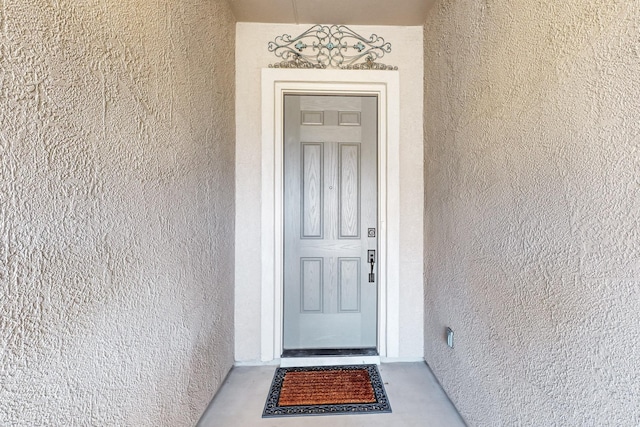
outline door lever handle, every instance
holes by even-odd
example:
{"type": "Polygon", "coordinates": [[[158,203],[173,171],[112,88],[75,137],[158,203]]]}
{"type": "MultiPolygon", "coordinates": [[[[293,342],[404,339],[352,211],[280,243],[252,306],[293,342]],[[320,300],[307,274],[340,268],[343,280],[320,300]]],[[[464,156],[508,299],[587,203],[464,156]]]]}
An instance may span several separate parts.
{"type": "Polygon", "coordinates": [[[374,284],[375,280],[374,265],[376,261],[375,258],[375,250],[368,250],[367,253],[368,263],[370,263],[371,267],[371,271],[369,275],[369,282],[374,284]]]}

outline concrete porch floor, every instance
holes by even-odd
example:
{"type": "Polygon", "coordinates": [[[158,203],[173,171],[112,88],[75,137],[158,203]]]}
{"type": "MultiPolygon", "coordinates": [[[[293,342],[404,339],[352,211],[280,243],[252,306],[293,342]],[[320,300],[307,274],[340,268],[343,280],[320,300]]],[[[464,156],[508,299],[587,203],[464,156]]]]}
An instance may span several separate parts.
{"type": "Polygon", "coordinates": [[[277,427],[284,426],[337,427],[360,426],[375,427],[379,426],[426,427],[445,427],[465,426],[464,422],[438,383],[428,366],[424,363],[403,363],[381,364],[379,368],[393,412],[388,414],[340,415],[270,418],[260,418],[276,367],[272,366],[248,367],[235,367],[231,372],[200,421],[197,427],[257,427],[262,426],[277,427]]]}

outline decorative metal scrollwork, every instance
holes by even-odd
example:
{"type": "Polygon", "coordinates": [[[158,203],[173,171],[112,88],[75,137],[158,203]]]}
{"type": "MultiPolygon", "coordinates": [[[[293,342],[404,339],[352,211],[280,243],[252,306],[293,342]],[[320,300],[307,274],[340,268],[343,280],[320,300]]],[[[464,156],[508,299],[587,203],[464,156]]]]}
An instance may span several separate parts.
{"type": "Polygon", "coordinates": [[[315,25],[295,38],[287,34],[280,36],[268,43],[268,50],[284,60],[269,66],[273,68],[328,68],[386,70],[397,70],[397,67],[374,62],[391,52],[391,44],[375,34],[365,38],[344,25],[315,25]],[[365,62],[359,63],[360,59],[365,62]]]}

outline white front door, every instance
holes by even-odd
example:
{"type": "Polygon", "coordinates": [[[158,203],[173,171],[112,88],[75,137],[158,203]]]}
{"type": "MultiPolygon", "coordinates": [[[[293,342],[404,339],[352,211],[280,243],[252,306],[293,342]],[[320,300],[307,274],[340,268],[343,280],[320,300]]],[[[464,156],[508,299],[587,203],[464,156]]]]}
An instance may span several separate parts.
{"type": "Polygon", "coordinates": [[[284,306],[283,346],[285,350],[314,349],[375,349],[377,345],[377,267],[378,263],[377,232],[377,96],[332,96],[286,95],[284,103],[284,306]]]}

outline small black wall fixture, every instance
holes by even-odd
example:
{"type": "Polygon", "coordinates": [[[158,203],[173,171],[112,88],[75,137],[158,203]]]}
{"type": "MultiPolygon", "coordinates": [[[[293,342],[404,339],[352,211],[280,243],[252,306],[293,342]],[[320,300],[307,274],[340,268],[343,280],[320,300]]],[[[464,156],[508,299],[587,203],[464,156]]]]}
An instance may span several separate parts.
{"type": "Polygon", "coordinates": [[[368,38],[362,36],[344,25],[315,25],[296,37],[286,34],[276,37],[274,41],[268,42],[268,50],[283,60],[281,62],[268,66],[272,68],[313,68],[320,69],[329,68],[363,70],[397,70],[397,66],[391,66],[376,62],[386,54],[391,52],[391,44],[375,34],[373,34],[368,38]]]}

